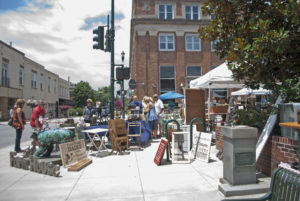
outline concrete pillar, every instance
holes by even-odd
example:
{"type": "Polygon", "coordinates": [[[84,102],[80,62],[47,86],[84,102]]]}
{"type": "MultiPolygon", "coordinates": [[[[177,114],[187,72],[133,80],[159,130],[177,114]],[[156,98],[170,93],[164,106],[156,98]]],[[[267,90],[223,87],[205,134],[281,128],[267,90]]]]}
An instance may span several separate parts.
{"type": "Polygon", "coordinates": [[[221,131],[223,135],[224,143],[224,148],[223,152],[224,156],[223,161],[223,178],[233,185],[250,184],[255,184],[256,182],[256,147],[257,132],[257,128],[250,127],[246,126],[236,126],[234,127],[226,126],[221,127],[221,131]]]}

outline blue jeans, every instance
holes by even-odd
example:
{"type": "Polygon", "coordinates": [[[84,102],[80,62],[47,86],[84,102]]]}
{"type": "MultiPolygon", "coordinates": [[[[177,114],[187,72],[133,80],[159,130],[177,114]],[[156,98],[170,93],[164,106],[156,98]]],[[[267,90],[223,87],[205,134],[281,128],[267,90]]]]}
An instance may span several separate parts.
{"type": "Polygon", "coordinates": [[[21,151],[20,145],[22,134],[22,129],[17,129],[16,132],[15,148],[15,151],[21,151]]]}

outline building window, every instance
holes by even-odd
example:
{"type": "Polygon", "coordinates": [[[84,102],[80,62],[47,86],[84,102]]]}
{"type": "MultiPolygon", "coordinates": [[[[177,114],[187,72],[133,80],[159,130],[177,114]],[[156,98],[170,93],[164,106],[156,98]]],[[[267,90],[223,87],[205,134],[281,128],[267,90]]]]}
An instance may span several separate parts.
{"type": "Polygon", "coordinates": [[[44,89],[44,77],[42,73],[40,76],[40,90],[43,91],[44,89]]]}
{"type": "Polygon", "coordinates": [[[186,75],[187,77],[191,77],[195,78],[201,76],[202,74],[202,70],[201,66],[187,66],[186,69],[186,75]]]}
{"type": "Polygon", "coordinates": [[[56,95],[56,78],[54,81],[54,92],[56,95]]]}
{"type": "Polygon", "coordinates": [[[51,79],[52,78],[48,77],[48,91],[50,94],[51,90],[50,91],[51,88],[51,79]]]}
{"type": "Polygon", "coordinates": [[[173,6],[171,5],[159,5],[159,19],[173,19],[173,6]]]}
{"type": "Polygon", "coordinates": [[[214,98],[223,99],[227,99],[227,88],[216,88],[218,89],[213,89],[213,96],[214,98]]]}
{"type": "Polygon", "coordinates": [[[217,66],[211,66],[211,70],[215,69],[217,66]]]}
{"type": "Polygon", "coordinates": [[[21,67],[19,70],[19,84],[20,86],[24,86],[24,69],[21,67]]]}
{"type": "Polygon", "coordinates": [[[211,52],[215,52],[216,48],[216,45],[218,41],[216,40],[214,41],[212,41],[211,44],[211,52]]]}
{"type": "Polygon", "coordinates": [[[8,70],[8,63],[4,62],[2,62],[2,67],[1,86],[6,87],[10,86],[9,85],[8,70]]]}
{"type": "Polygon", "coordinates": [[[199,20],[199,7],[197,6],[185,6],[185,16],[186,20],[199,20]]]}
{"type": "Polygon", "coordinates": [[[161,94],[169,91],[175,91],[175,67],[173,66],[160,66],[160,92],[161,94]]]}
{"type": "Polygon", "coordinates": [[[187,34],[185,37],[185,43],[186,51],[201,51],[201,41],[198,35],[196,34],[187,34]]]}
{"type": "Polygon", "coordinates": [[[37,73],[36,72],[32,72],[31,75],[31,88],[32,88],[36,89],[37,87],[37,73]]]}
{"type": "Polygon", "coordinates": [[[186,69],[186,73],[185,84],[189,89],[190,84],[189,86],[190,81],[195,79],[201,76],[202,74],[202,67],[200,66],[187,66],[186,69]]]}
{"type": "Polygon", "coordinates": [[[174,51],[175,49],[175,45],[174,34],[160,34],[159,37],[159,50],[162,51],[174,51]]]}

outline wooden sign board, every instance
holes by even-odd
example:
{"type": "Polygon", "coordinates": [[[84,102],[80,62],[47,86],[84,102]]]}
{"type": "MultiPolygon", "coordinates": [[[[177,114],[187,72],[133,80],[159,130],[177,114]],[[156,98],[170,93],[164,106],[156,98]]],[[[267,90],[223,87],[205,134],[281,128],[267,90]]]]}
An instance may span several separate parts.
{"type": "Polygon", "coordinates": [[[200,138],[197,145],[196,155],[196,159],[200,160],[201,161],[209,162],[210,154],[211,145],[212,135],[211,133],[202,132],[200,136],[200,138]]]}
{"type": "Polygon", "coordinates": [[[167,145],[168,140],[164,138],[161,138],[161,142],[160,143],[156,154],[154,160],[155,164],[160,165],[161,161],[163,157],[164,152],[167,145]]]}
{"type": "Polygon", "coordinates": [[[85,144],[83,139],[82,139],[71,142],[65,143],[59,145],[60,149],[61,156],[62,162],[64,167],[67,167],[76,163],[82,160],[87,159],[87,156],[85,144]]]}

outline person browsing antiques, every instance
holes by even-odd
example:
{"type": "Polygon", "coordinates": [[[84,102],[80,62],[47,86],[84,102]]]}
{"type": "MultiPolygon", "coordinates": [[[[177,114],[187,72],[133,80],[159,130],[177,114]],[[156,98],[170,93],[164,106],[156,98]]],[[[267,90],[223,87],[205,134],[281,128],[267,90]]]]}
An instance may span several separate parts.
{"type": "Polygon", "coordinates": [[[18,152],[22,152],[20,145],[21,141],[22,133],[24,129],[26,122],[26,120],[25,115],[23,111],[23,107],[25,103],[26,102],[22,99],[17,99],[16,103],[15,104],[16,107],[15,107],[12,118],[13,120],[12,125],[16,130],[15,148],[15,151],[18,152]]]}
{"type": "Polygon", "coordinates": [[[164,116],[164,107],[163,102],[159,99],[157,94],[154,94],[153,99],[155,103],[155,110],[157,114],[158,118],[158,119],[155,131],[155,136],[161,137],[162,135],[162,128],[161,128],[164,116]],[[157,134],[158,128],[159,126],[159,135],[157,135],[158,133],[157,134]]]}
{"type": "Polygon", "coordinates": [[[133,96],[133,99],[130,103],[131,106],[136,105],[134,106],[138,107],[139,112],[141,115],[143,107],[141,102],[139,101],[137,96],[133,96]]]}
{"type": "Polygon", "coordinates": [[[38,105],[34,108],[30,119],[30,123],[31,127],[35,129],[36,130],[40,130],[42,128],[44,119],[45,117],[46,112],[45,108],[45,104],[44,100],[39,100],[38,105]]]}
{"type": "Polygon", "coordinates": [[[87,123],[91,123],[92,116],[95,114],[96,114],[96,110],[94,109],[92,105],[93,103],[92,99],[87,99],[87,106],[84,107],[83,114],[84,122],[87,123]]]}
{"type": "Polygon", "coordinates": [[[157,122],[158,118],[157,114],[155,110],[155,105],[152,98],[150,96],[148,99],[148,103],[146,108],[145,111],[146,112],[147,112],[148,125],[149,125],[151,131],[151,135],[150,138],[157,138],[157,133],[155,133],[156,127],[157,122]]]}

